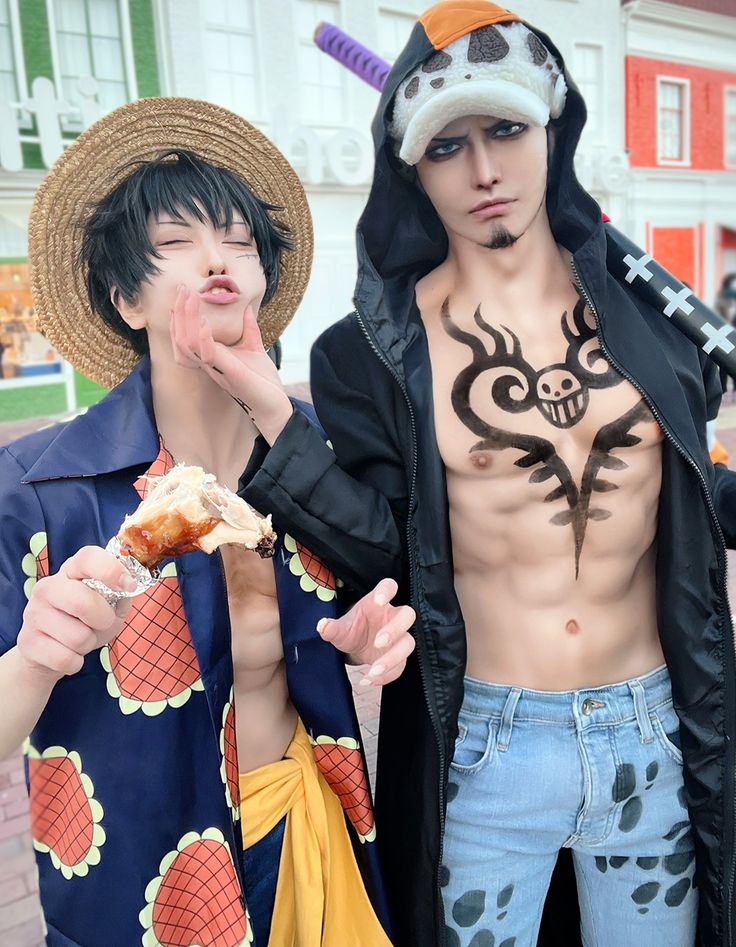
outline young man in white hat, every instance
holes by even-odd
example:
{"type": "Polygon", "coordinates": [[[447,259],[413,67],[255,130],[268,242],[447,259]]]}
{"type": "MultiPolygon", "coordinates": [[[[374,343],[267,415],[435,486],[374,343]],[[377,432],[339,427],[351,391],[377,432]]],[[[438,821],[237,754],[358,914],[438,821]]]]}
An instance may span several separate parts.
{"type": "MultiPolygon", "coordinates": [[[[719,406],[718,374],[699,349],[606,267],[607,239],[599,208],[574,177],[573,156],[585,119],[585,106],[548,37],[486,0],[446,0],[423,13],[387,79],[375,121],[376,173],[358,229],[359,272],[354,313],[325,332],[313,350],[312,391],[338,462],[356,481],[353,491],[333,491],[329,507],[319,488],[326,464],[302,420],[292,415],[245,496],[274,510],[298,496],[301,528],[343,578],[355,563],[366,564],[355,585],[392,573],[417,611],[416,650],[401,678],[384,690],[378,764],[380,843],[399,945],[530,947],[538,942],[543,905],[559,852],[573,853],[584,945],[603,947],[692,947],[697,933],[707,947],[734,943],[736,682],[733,636],[726,593],[725,546],[736,539],[733,474],[708,462],[704,425],[719,406]],[[353,528],[345,535],[346,510],[353,510],[353,528]]],[[[223,358],[216,363],[247,402],[247,378],[223,358]]],[[[574,944],[579,935],[567,925],[539,942],[574,944]]],[[[576,917],[569,900],[557,897],[558,921],[576,917]]]]}
{"type": "Polygon", "coordinates": [[[387,945],[385,908],[374,848],[375,828],[359,732],[341,654],[328,640],[370,667],[365,682],[385,682],[400,673],[411,648],[412,609],[389,605],[396,583],[386,579],[341,619],[335,617],[335,578],[279,515],[273,521],[279,538],[273,562],[231,545],[209,556],[197,551],[166,562],[154,588],[113,609],[86,579],[123,591],[131,581],[120,561],[102,548],[149,489],[149,480],[179,462],[201,466],[233,490],[247,462],[257,472],[284,405],[316,424],[308,406],[288,401],[258,334],[270,345],[287,325],[305,289],[311,262],[311,223],[303,189],[290,165],[270,142],[247,122],[211,104],[183,99],[151,99],[127,104],[90,127],[61,157],[39,188],[29,225],[34,299],[39,324],[62,354],[90,377],[115,389],[81,417],[13,443],[0,453],[0,757],[26,738],[32,822],[49,946],[104,947],[268,944],[387,945]],[[247,348],[248,365],[259,380],[242,406],[203,373],[183,363],[172,340],[181,330],[185,311],[227,351],[247,348]]]}

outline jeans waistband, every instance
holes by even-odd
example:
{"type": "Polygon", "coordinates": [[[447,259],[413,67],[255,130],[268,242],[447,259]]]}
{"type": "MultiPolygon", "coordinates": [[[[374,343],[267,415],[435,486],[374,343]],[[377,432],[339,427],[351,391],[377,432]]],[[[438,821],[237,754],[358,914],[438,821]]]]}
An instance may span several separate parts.
{"type": "Polygon", "coordinates": [[[536,721],[541,723],[572,724],[586,722],[590,725],[622,723],[629,720],[637,720],[643,730],[649,731],[648,713],[672,701],[671,686],[667,667],[663,665],[644,675],[627,681],[602,686],[566,691],[544,691],[486,682],[466,677],[462,712],[487,717],[506,718],[509,724],[511,719],[536,721]]]}

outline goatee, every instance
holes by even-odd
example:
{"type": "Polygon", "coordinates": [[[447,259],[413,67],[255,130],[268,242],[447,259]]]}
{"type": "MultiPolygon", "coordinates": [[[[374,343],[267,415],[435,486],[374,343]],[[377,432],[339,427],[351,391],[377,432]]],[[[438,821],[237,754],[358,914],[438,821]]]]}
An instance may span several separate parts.
{"type": "Polygon", "coordinates": [[[488,241],[482,245],[491,250],[506,248],[512,246],[518,240],[518,236],[513,235],[505,226],[501,225],[495,227],[488,241]]]}

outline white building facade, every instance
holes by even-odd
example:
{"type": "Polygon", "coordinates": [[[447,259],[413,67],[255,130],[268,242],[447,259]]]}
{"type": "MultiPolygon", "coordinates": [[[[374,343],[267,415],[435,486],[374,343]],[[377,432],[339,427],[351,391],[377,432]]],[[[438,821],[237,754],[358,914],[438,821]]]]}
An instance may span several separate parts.
{"type": "MultiPolygon", "coordinates": [[[[296,319],[284,335],[284,377],[288,382],[307,378],[309,346],[321,331],[352,308],[351,299],[356,275],[354,229],[367,196],[374,161],[369,127],[378,101],[378,93],[321,52],[313,43],[313,34],[320,21],[333,23],[391,63],[405,43],[416,18],[428,4],[423,0],[185,0],[159,0],[156,7],[161,40],[162,88],[170,94],[209,98],[242,114],[272,138],[297,168],[306,188],[315,223],[315,263],[310,287],[296,319]]],[[[552,35],[589,101],[589,126],[582,143],[577,173],[613,217],[627,220],[625,196],[628,167],[624,150],[624,94],[622,17],[617,0],[520,0],[512,8],[552,35]]]]}
{"type": "MultiPolygon", "coordinates": [[[[330,21],[390,62],[405,42],[426,0],[0,0],[0,262],[25,257],[25,230],[33,193],[44,173],[42,166],[32,168],[6,133],[11,118],[24,149],[39,141],[39,116],[12,106],[45,90],[36,85],[40,69],[24,66],[30,42],[19,26],[24,6],[45,6],[50,37],[46,81],[78,111],[54,117],[52,105],[44,105],[45,141],[40,142],[44,160],[63,147],[63,140],[109,108],[138,95],[162,94],[207,98],[244,116],[274,140],[296,167],[304,183],[314,218],[315,260],[311,282],[299,312],[284,336],[283,376],[288,383],[307,379],[310,344],[323,329],[349,311],[356,273],[354,229],[368,193],[373,161],[370,125],[379,94],[319,50],[312,39],[319,22],[330,21]],[[55,121],[59,130],[54,141],[51,127],[55,121]]],[[[732,27],[736,19],[650,0],[548,0],[516,0],[512,8],[554,38],[588,104],[589,120],[580,145],[577,175],[617,225],[645,246],[651,220],[700,220],[704,225],[706,254],[715,243],[719,208],[729,205],[723,178],[688,170],[630,168],[627,152],[627,54],[736,61],[736,42],[732,27]]],[[[708,300],[717,274],[715,267],[702,282],[708,300]]]]}

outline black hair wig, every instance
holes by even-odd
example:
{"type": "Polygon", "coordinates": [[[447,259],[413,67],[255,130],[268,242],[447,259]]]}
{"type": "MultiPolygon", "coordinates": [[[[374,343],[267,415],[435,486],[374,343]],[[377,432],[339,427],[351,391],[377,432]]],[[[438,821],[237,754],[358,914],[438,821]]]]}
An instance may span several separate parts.
{"type": "Polygon", "coordinates": [[[165,153],[154,160],[142,163],[95,206],[84,224],[78,263],[87,268],[87,288],[90,305],[114,331],[128,341],[139,355],[149,351],[146,330],[132,330],[120,316],[110,297],[112,286],[128,304],[134,304],[142,284],[158,271],[154,260],[162,258],[149,239],[147,226],[150,218],[157,218],[162,212],[180,220],[186,213],[201,221],[207,219],[216,227],[230,228],[235,214],[240,214],[249,227],[257,248],[266,279],[265,304],[272,298],[278,286],[282,253],[292,247],[288,225],[270,216],[269,212],[281,209],[260,199],[240,176],[228,169],[211,164],[189,151],[176,149],[165,153]]]}

